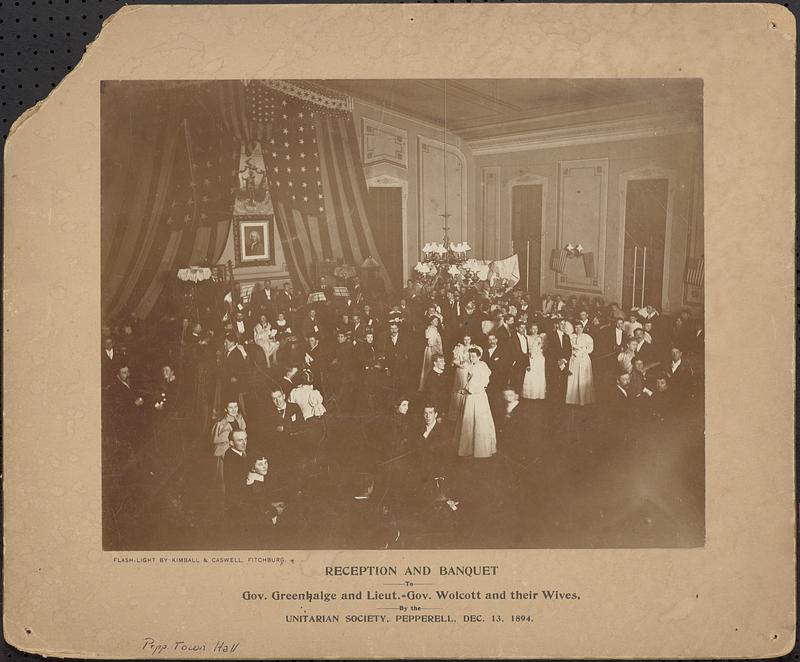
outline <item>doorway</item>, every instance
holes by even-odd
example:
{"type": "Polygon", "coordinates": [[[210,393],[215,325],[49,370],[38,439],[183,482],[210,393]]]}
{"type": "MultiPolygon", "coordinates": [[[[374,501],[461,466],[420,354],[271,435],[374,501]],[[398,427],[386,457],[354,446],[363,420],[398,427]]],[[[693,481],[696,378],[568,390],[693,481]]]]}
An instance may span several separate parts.
{"type": "Polygon", "coordinates": [[[526,288],[533,301],[540,298],[542,222],[543,184],[517,184],[512,186],[512,249],[519,259],[520,281],[521,286],[526,288]]]}
{"type": "Polygon", "coordinates": [[[368,188],[368,203],[373,221],[371,225],[374,240],[380,256],[389,276],[393,291],[399,291],[403,286],[403,188],[398,186],[377,186],[368,188]]]}
{"type": "Polygon", "coordinates": [[[669,179],[664,178],[628,180],[625,191],[625,216],[622,289],[622,309],[652,305],[658,309],[662,308],[666,232],[669,200],[669,179]]]}

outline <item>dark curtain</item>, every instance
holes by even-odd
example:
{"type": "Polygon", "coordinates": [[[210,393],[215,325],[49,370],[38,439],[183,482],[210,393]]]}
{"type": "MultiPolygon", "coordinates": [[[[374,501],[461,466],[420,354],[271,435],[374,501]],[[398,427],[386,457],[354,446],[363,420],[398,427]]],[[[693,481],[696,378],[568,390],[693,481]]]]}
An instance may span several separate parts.
{"type": "Polygon", "coordinates": [[[101,99],[101,219],[102,311],[104,320],[111,321],[122,314],[135,313],[145,319],[157,302],[170,278],[176,278],[176,268],[198,263],[213,264],[219,259],[229,232],[237,174],[238,142],[224,126],[219,110],[219,89],[212,84],[136,81],[108,81],[103,83],[101,99]]]}

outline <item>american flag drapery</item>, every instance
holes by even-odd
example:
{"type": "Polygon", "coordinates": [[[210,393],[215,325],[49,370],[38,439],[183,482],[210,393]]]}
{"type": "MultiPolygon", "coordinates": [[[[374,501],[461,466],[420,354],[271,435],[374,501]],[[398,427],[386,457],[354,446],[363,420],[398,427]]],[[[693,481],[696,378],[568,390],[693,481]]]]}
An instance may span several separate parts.
{"type": "Polygon", "coordinates": [[[310,290],[314,284],[313,265],[327,259],[341,259],[354,266],[360,266],[369,255],[381,265],[379,274],[388,284],[388,277],[375,243],[366,210],[367,190],[352,115],[345,107],[324,107],[311,101],[291,96],[262,83],[252,82],[247,87],[246,95],[250,112],[249,119],[255,126],[269,126],[270,137],[261,139],[276,222],[288,269],[293,280],[304,290],[310,290]]]}
{"type": "Polygon", "coordinates": [[[178,267],[203,262],[214,264],[222,253],[230,226],[236,182],[239,144],[221,122],[212,86],[201,83],[174,85],[142,81],[104,82],[102,93],[102,118],[103,200],[101,223],[103,279],[102,306],[104,319],[110,320],[123,312],[133,312],[144,319],[155,305],[170,277],[178,267]]]}

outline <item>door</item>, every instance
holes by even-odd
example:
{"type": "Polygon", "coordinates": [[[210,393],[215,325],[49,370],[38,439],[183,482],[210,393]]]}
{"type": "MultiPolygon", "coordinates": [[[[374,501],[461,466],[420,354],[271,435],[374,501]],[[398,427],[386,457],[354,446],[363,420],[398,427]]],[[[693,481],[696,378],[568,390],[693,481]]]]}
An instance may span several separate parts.
{"type": "Polygon", "coordinates": [[[520,279],[520,286],[526,289],[534,301],[540,297],[542,214],[543,184],[520,184],[512,187],[512,246],[514,251],[519,257],[520,279]]]}
{"type": "Polygon", "coordinates": [[[402,187],[368,187],[368,204],[371,212],[373,236],[381,259],[386,268],[394,291],[399,291],[403,286],[403,244],[402,187]]]}
{"type": "Polygon", "coordinates": [[[669,179],[641,179],[629,181],[626,185],[622,299],[621,308],[627,309],[649,305],[661,309],[662,303],[664,260],[669,187],[669,179]]]}

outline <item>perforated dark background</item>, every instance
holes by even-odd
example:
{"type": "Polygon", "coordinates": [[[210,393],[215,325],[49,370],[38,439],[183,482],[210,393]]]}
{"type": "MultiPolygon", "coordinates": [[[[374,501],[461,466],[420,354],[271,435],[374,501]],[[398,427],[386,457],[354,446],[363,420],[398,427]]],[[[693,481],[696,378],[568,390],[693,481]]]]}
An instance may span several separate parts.
{"type": "MultiPolygon", "coordinates": [[[[0,0],[0,114],[3,143],[7,137],[12,124],[22,112],[44,98],[77,65],[87,46],[100,31],[103,21],[125,4],[122,0],[0,0]]],[[[139,0],[138,4],[264,4],[248,0],[236,0],[228,2],[207,2],[187,0],[171,0],[167,2],[152,0],[139,0]]],[[[3,651],[7,659],[41,659],[12,649],[3,641],[3,651]]],[[[797,15],[799,1],[784,4],[797,15]]],[[[797,648],[783,659],[800,660],[797,648]]]]}

